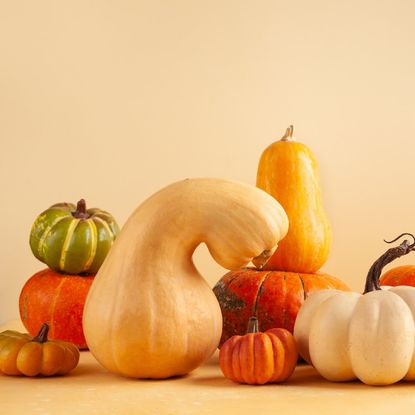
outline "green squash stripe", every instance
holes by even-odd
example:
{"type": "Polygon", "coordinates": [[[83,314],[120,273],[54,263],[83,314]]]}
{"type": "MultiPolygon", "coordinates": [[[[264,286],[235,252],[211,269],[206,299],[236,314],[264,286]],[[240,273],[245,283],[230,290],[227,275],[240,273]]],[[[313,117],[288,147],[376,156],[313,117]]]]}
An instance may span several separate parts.
{"type": "Polygon", "coordinates": [[[43,258],[42,254],[43,246],[48,235],[51,231],[53,227],[59,223],[61,221],[67,218],[67,216],[57,217],[50,225],[49,224],[46,228],[39,240],[37,248],[38,254],[39,256],[43,258]]]}
{"type": "Polygon", "coordinates": [[[90,254],[83,268],[83,272],[87,271],[91,265],[95,257],[97,248],[98,240],[97,228],[93,220],[88,220],[87,223],[90,228],[91,232],[91,245],[90,254]]]}
{"type": "Polygon", "coordinates": [[[70,223],[62,248],[61,255],[59,265],[61,269],[64,269],[66,256],[71,239],[77,226],[80,221],[80,219],[75,219],[70,223]]]}

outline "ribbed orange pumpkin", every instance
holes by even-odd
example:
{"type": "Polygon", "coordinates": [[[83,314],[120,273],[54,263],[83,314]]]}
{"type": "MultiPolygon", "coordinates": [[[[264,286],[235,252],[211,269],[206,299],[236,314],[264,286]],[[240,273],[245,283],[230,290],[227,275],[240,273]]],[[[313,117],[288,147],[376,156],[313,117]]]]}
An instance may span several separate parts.
{"type": "Polygon", "coordinates": [[[35,336],[39,328],[43,322],[48,322],[50,327],[49,335],[51,339],[66,341],[73,343],[81,349],[88,349],[83,331],[82,319],[85,301],[91,285],[94,279],[94,275],[86,276],[70,275],[57,272],[47,268],[32,276],[25,284],[21,291],[19,299],[19,309],[21,319],[25,327],[32,336],[35,336]]]}
{"type": "Polygon", "coordinates": [[[260,159],[257,174],[257,186],[271,195],[280,202],[288,216],[289,222],[289,228],[287,236],[279,243],[279,247],[264,267],[265,270],[280,270],[307,273],[317,272],[324,264],[328,257],[332,238],[330,225],[323,207],[320,186],[320,181],[316,159],[310,149],[302,143],[297,142],[292,138],[293,130],[291,125],[282,139],[270,145],[263,153],[260,159]]]}
{"type": "Polygon", "coordinates": [[[293,372],[297,363],[298,355],[296,344],[292,334],[286,330],[281,328],[276,328],[263,332],[259,332],[258,323],[257,319],[253,316],[249,322],[247,335],[241,336],[234,336],[227,341],[220,350],[220,367],[225,377],[235,382],[261,385],[259,384],[282,382],[289,378],[293,372]]]}
{"type": "Polygon", "coordinates": [[[232,336],[244,334],[250,317],[257,316],[261,329],[266,330],[276,327],[284,328],[292,332],[298,311],[307,296],[314,291],[331,288],[349,291],[348,287],[339,279],[323,273],[306,274],[278,271],[262,271],[251,268],[244,268],[239,270],[229,272],[220,279],[213,289],[221,308],[223,319],[223,328],[220,346],[232,336]]]}
{"type": "Polygon", "coordinates": [[[397,286],[401,285],[414,286],[415,288],[415,265],[402,265],[404,266],[399,266],[391,269],[386,272],[381,276],[380,281],[380,285],[397,286]]]}

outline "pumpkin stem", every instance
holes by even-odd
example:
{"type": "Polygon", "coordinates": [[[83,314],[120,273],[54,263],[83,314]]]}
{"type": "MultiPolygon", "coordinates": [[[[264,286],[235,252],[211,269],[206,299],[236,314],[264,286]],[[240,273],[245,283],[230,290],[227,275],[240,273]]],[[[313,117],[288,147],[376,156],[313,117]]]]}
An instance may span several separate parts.
{"type": "Polygon", "coordinates": [[[48,339],[49,325],[46,323],[44,323],[41,327],[38,333],[32,340],[33,341],[41,343],[44,343],[48,341],[48,339]]]}
{"type": "Polygon", "coordinates": [[[251,317],[248,323],[247,334],[250,333],[257,333],[259,332],[259,328],[258,319],[255,317],[251,317]]]}
{"type": "Polygon", "coordinates": [[[365,287],[363,294],[373,291],[381,289],[379,282],[382,270],[385,266],[394,260],[415,250],[415,235],[408,233],[403,233],[393,240],[391,241],[385,241],[386,243],[390,243],[394,242],[400,238],[405,235],[411,236],[414,241],[411,245],[408,240],[404,240],[399,246],[388,249],[385,253],[374,262],[369,271],[367,275],[365,287]]]}
{"type": "Polygon", "coordinates": [[[86,208],[86,203],[84,199],[80,199],[77,203],[76,211],[72,212],[72,216],[76,217],[75,218],[83,219],[87,219],[91,216],[87,213],[86,208]]]}
{"type": "Polygon", "coordinates": [[[294,129],[293,125],[290,125],[286,130],[285,134],[284,135],[281,139],[281,141],[291,141],[293,137],[293,129],[294,129]]]}

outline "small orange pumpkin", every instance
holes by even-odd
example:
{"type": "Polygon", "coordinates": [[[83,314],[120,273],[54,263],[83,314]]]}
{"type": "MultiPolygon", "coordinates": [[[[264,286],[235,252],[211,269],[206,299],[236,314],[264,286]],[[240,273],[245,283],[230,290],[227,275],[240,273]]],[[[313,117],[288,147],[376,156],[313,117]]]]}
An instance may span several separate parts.
{"type": "Polygon", "coordinates": [[[235,382],[257,385],[268,383],[275,383],[284,381],[290,377],[295,369],[298,357],[298,352],[294,338],[288,330],[281,328],[274,328],[264,332],[259,332],[257,317],[251,317],[249,321],[247,334],[243,336],[235,335],[225,342],[220,350],[219,360],[221,369],[225,377],[235,382]]]}
{"type": "Polygon", "coordinates": [[[7,375],[43,376],[64,375],[76,367],[79,361],[79,350],[74,344],[67,342],[56,340],[48,340],[49,325],[45,322],[38,332],[37,336],[33,337],[28,334],[10,330],[0,333],[0,373],[7,375]]]}
{"type": "Polygon", "coordinates": [[[415,286],[415,265],[404,265],[396,267],[389,270],[382,275],[380,279],[380,285],[396,286],[403,285],[411,286],[415,286]]]}

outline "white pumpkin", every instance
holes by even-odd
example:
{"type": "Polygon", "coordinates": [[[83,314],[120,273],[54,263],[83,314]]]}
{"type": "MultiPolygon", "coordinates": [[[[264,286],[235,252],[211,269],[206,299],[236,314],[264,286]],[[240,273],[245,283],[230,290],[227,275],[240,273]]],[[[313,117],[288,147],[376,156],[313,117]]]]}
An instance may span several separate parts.
{"type": "Polygon", "coordinates": [[[402,379],[415,381],[415,287],[399,286],[384,290],[379,289],[378,280],[383,266],[400,256],[408,253],[415,248],[405,240],[400,246],[390,249],[376,261],[369,272],[367,280],[365,294],[335,290],[327,290],[315,292],[308,297],[299,311],[294,329],[294,334],[301,356],[315,367],[322,376],[331,381],[349,381],[357,378],[368,385],[389,385],[402,379]]]}

